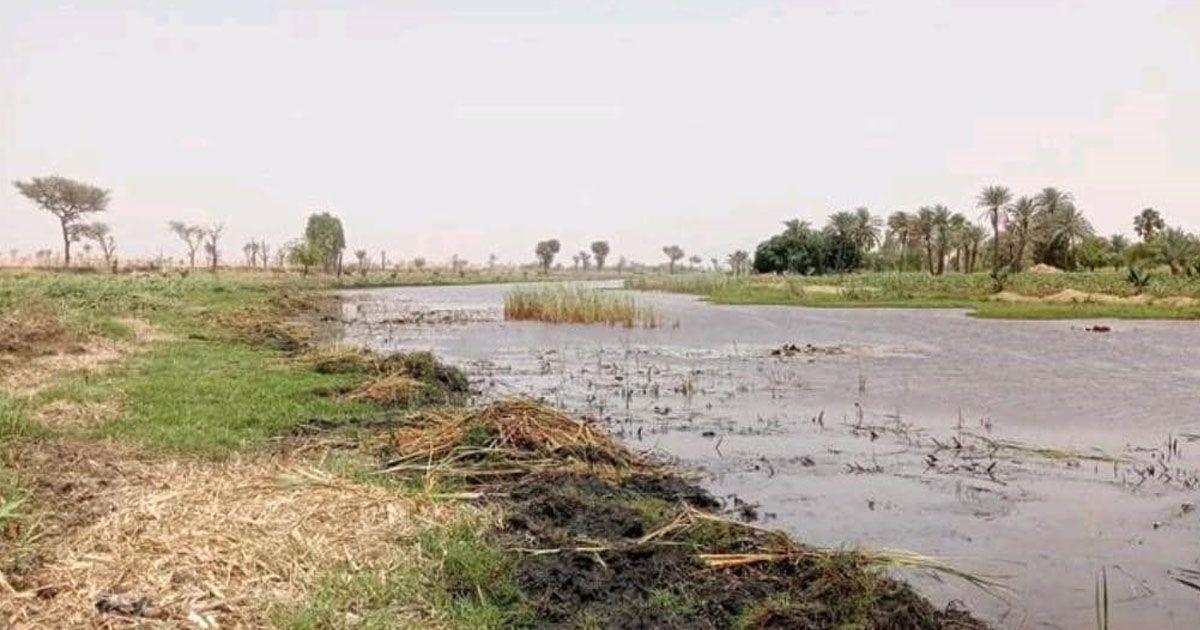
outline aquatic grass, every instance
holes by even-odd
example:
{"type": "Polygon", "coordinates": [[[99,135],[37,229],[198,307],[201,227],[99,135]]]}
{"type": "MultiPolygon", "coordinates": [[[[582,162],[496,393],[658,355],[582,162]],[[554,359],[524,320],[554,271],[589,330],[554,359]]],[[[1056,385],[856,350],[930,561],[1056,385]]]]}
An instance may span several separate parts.
{"type": "Polygon", "coordinates": [[[554,323],[607,324],[612,326],[656,328],[660,325],[660,319],[653,308],[639,304],[633,297],[616,294],[609,291],[560,286],[536,288],[518,288],[506,293],[504,301],[504,315],[506,320],[521,320],[554,323]]]}

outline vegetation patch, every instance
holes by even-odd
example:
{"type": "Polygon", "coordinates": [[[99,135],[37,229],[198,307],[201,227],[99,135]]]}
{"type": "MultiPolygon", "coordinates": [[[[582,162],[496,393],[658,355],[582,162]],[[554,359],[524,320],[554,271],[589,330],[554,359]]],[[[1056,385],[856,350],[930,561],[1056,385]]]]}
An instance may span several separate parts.
{"type": "MultiPolygon", "coordinates": [[[[392,450],[401,453],[382,472],[425,478],[445,476],[457,482],[466,480],[477,496],[490,497],[503,518],[496,526],[462,543],[471,562],[444,562],[439,569],[441,583],[451,598],[487,608],[492,623],[478,627],[535,628],[844,628],[981,629],[987,626],[961,610],[936,608],[885,571],[891,566],[917,567],[963,577],[987,588],[990,583],[916,555],[822,550],[797,544],[784,534],[759,529],[724,518],[712,496],[649,459],[626,450],[591,425],[528,401],[507,401],[468,414],[430,414],[396,431],[392,450]],[[486,577],[493,590],[470,590],[486,577]]],[[[429,547],[437,557],[446,557],[447,547],[429,547]]]]}
{"type": "Polygon", "coordinates": [[[504,302],[504,317],[509,320],[524,320],[554,323],[605,324],[613,326],[656,328],[662,323],[653,308],[639,304],[633,297],[619,295],[608,291],[557,286],[552,288],[514,289],[506,294],[504,302]]]}

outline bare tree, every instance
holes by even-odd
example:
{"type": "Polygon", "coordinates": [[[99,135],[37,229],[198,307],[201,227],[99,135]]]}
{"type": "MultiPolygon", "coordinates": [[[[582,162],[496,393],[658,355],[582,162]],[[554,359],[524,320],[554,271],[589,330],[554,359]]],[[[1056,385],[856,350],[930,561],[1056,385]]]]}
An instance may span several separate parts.
{"type": "Polygon", "coordinates": [[[258,244],[259,248],[259,256],[262,262],[262,265],[265,270],[268,266],[270,257],[270,247],[265,240],[260,240],[258,244]]]}
{"type": "Polygon", "coordinates": [[[35,177],[27,181],[15,181],[14,185],[20,193],[31,200],[44,210],[56,216],[60,223],[63,242],[64,266],[70,266],[70,244],[73,240],[72,227],[84,214],[106,211],[109,200],[109,191],[81,182],[58,176],[35,177]]]}
{"type": "Polygon", "coordinates": [[[252,268],[256,267],[258,258],[259,248],[259,244],[256,240],[251,240],[244,245],[242,249],[245,256],[247,265],[252,268]]]}

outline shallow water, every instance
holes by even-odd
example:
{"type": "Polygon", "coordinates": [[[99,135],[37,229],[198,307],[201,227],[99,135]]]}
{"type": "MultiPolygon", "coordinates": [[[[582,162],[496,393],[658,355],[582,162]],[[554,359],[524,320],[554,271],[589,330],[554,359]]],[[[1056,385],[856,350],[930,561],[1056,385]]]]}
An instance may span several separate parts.
{"type": "Polygon", "coordinates": [[[656,307],[666,325],[654,330],[502,321],[501,304],[507,285],[381,289],[346,293],[342,312],[344,341],[381,350],[428,349],[467,369],[487,397],[528,394],[599,419],[634,447],[652,448],[708,473],[705,483],[718,496],[735,495],[757,506],[760,520],[815,545],[900,548],[932,555],[974,572],[1005,576],[1002,599],[961,583],[907,576],[939,605],[959,601],[1003,628],[1094,628],[1094,588],[1101,567],[1107,568],[1112,628],[1200,628],[1200,593],[1172,579],[1179,569],[1200,570],[1200,509],[1195,509],[1200,449],[1200,325],[1186,322],[1106,322],[1112,333],[1088,332],[1089,322],[1034,322],[975,320],[956,310],[808,308],[710,305],[690,296],[638,293],[637,298],[656,307]],[[771,357],[771,351],[790,342],[802,347],[796,357],[771,357]]]}

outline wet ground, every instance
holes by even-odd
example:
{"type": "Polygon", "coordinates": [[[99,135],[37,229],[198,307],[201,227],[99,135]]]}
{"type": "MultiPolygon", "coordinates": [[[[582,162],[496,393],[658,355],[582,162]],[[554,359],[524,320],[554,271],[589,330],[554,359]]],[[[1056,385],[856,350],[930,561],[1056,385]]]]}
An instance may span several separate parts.
{"type": "Polygon", "coordinates": [[[978,573],[1003,576],[1011,591],[1000,599],[966,585],[908,576],[923,591],[941,605],[959,600],[1003,628],[1094,628],[1095,578],[1107,569],[1112,628],[1194,628],[1200,626],[1200,592],[1175,579],[1200,569],[1200,380],[1200,326],[1188,322],[1027,322],[975,320],[953,310],[841,309],[710,305],[686,295],[636,294],[659,311],[666,326],[650,330],[501,321],[504,285],[375,289],[348,293],[342,311],[344,341],[379,349],[429,349],[467,369],[487,398],[519,394],[540,397],[600,420],[631,445],[654,449],[707,473],[704,484],[719,496],[737,495],[767,525],[788,530],[799,539],[816,545],[902,548],[936,556],[978,573]],[[1110,332],[1087,331],[1095,323],[1110,326],[1110,332]]]}

